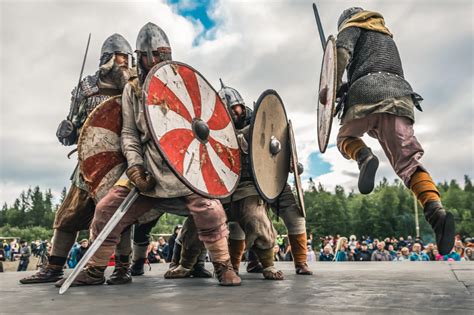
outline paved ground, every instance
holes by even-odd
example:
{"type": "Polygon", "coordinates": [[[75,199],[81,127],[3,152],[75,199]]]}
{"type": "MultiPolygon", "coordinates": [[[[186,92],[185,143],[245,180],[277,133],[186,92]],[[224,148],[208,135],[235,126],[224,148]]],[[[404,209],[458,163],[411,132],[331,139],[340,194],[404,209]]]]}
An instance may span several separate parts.
{"type": "Polygon", "coordinates": [[[87,313],[91,315],[102,314],[242,314],[310,314],[347,312],[376,314],[387,313],[405,314],[432,313],[474,314],[474,263],[466,262],[398,263],[312,263],[313,276],[295,276],[291,263],[276,263],[286,274],[286,281],[264,281],[259,274],[247,274],[242,268],[243,283],[241,287],[219,287],[214,279],[194,279],[166,280],[162,276],[167,266],[158,264],[153,265],[153,269],[144,276],[135,278],[132,284],[121,286],[72,287],[65,295],[58,295],[58,289],[50,284],[32,285],[20,285],[17,280],[31,272],[18,273],[14,272],[0,274],[0,314],[34,313],[41,314],[68,314],[87,313]]]}

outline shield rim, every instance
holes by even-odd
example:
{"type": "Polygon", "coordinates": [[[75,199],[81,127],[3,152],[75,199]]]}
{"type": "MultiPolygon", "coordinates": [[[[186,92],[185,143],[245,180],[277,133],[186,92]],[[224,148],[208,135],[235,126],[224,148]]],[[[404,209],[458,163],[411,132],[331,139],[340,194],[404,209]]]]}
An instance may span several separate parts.
{"type": "MultiPolygon", "coordinates": [[[[327,40],[323,57],[321,65],[320,80],[319,79],[318,94],[317,100],[318,104],[318,108],[319,110],[320,103],[319,99],[320,85],[323,73],[324,59],[325,53],[326,55],[326,50],[330,43],[333,47],[335,64],[337,64],[337,54],[336,41],[333,35],[329,35],[327,40]]],[[[319,112],[317,109],[317,116],[318,146],[321,153],[325,153],[329,143],[333,121],[333,114],[330,115],[328,132],[326,136],[325,144],[322,146],[319,135],[320,120],[319,117],[319,112]]],[[[333,99],[334,101],[332,105],[332,113],[334,112],[335,106],[336,91],[337,79],[337,68],[335,65],[334,70],[334,77],[335,79],[333,85],[333,99]]]]}
{"type": "Polygon", "coordinates": [[[301,183],[301,178],[298,172],[298,158],[296,148],[296,144],[291,119],[288,122],[288,127],[290,144],[290,148],[292,160],[293,170],[295,185],[295,189],[297,193],[298,200],[300,207],[300,214],[306,219],[306,213],[304,201],[304,194],[301,183]]]}
{"type": "MultiPolygon", "coordinates": [[[[216,94],[217,97],[219,97],[217,92],[209,82],[201,73],[191,66],[185,63],[171,60],[164,61],[157,64],[150,69],[147,75],[143,85],[141,98],[147,127],[151,135],[153,144],[168,167],[173,173],[188,189],[197,194],[206,198],[224,199],[233,194],[237,188],[240,182],[241,170],[239,170],[237,180],[233,188],[225,195],[214,195],[200,190],[193,186],[189,181],[176,171],[165,154],[162,151],[153,128],[151,128],[151,119],[147,107],[146,100],[148,95],[147,93],[150,82],[153,76],[149,73],[155,73],[160,68],[169,64],[174,64],[187,67],[196,73],[200,75],[203,80],[209,85],[216,94]]],[[[226,112],[229,117],[231,123],[234,131],[234,135],[236,138],[235,126],[232,118],[226,106],[223,104],[226,112]]],[[[240,154],[239,156],[239,163],[240,161],[240,154]]],[[[238,144],[237,139],[236,142],[238,144]]]]}
{"type": "MultiPolygon", "coordinates": [[[[119,100],[121,102],[122,94],[119,94],[112,96],[108,99],[98,104],[89,114],[81,128],[81,131],[77,143],[77,148],[78,164],[79,170],[84,179],[84,182],[87,186],[89,190],[88,193],[91,196],[96,200],[96,193],[90,190],[90,182],[84,177],[84,173],[82,167],[84,161],[82,158],[83,152],[83,148],[82,143],[85,136],[84,131],[88,126],[88,122],[89,118],[93,116],[99,110],[102,105],[108,102],[119,100]]],[[[120,152],[124,158],[124,163],[125,165],[124,172],[127,168],[127,162],[126,158],[121,149],[120,148],[120,152]]],[[[121,103],[118,105],[122,106],[121,103]]],[[[118,136],[121,137],[121,135],[118,136]]]]}
{"type": "MultiPolygon", "coordinates": [[[[268,198],[263,192],[258,182],[255,172],[253,163],[252,152],[252,146],[253,132],[255,121],[256,114],[262,101],[266,96],[271,94],[276,96],[282,105],[283,111],[288,125],[288,122],[288,118],[284,104],[280,96],[275,90],[271,89],[267,89],[260,95],[255,104],[253,113],[250,124],[249,131],[249,158],[250,166],[255,185],[256,188],[262,198],[269,203],[273,203],[280,197],[288,180],[288,174],[286,175],[286,179],[280,191],[275,198],[268,198]]],[[[288,131],[288,126],[287,124],[287,133],[288,131]]],[[[291,157],[291,151],[290,154],[291,157]]]]}

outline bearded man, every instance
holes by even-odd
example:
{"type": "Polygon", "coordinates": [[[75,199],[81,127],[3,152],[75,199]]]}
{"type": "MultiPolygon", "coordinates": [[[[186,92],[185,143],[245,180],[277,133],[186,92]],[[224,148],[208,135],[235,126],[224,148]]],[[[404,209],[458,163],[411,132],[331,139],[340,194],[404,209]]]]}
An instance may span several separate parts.
{"type": "MultiPolygon", "coordinates": [[[[122,218],[118,224],[105,240],[70,286],[99,285],[105,282],[104,273],[110,256],[115,250],[120,240],[120,233],[152,209],[166,209],[166,212],[177,213],[184,209],[189,214],[193,216],[200,239],[209,251],[219,283],[224,286],[233,286],[240,285],[241,280],[233,271],[227,246],[228,229],[225,223],[226,219],[225,213],[219,200],[206,198],[194,193],[181,182],[169,168],[152,142],[150,132],[143,111],[142,88],[148,73],[154,66],[163,61],[171,60],[171,47],[164,31],[154,23],[148,23],[141,28],[137,38],[136,50],[138,63],[138,77],[133,78],[125,87],[122,97],[122,111],[123,123],[121,136],[122,150],[128,165],[126,173],[130,181],[138,190],[140,194],[122,218]]],[[[98,204],[91,227],[91,237],[93,241],[103,229],[118,208],[130,193],[130,189],[120,186],[114,186],[98,204]]],[[[55,284],[59,287],[64,283],[64,279],[55,284]]]]}
{"type": "MultiPolygon", "coordinates": [[[[105,40],[102,46],[98,72],[93,75],[86,76],[72,92],[71,105],[74,115],[61,122],[56,133],[59,141],[66,146],[76,144],[82,127],[86,119],[96,106],[113,96],[120,95],[130,76],[133,50],[127,40],[121,34],[113,34],[105,40]]],[[[94,200],[89,193],[89,189],[83,179],[78,164],[71,177],[72,183],[66,196],[55,216],[51,255],[46,266],[33,275],[19,280],[22,284],[55,282],[64,277],[63,269],[69,252],[76,240],[79,231],[88,230],[94,214],[95,206],[94,200]]]]}

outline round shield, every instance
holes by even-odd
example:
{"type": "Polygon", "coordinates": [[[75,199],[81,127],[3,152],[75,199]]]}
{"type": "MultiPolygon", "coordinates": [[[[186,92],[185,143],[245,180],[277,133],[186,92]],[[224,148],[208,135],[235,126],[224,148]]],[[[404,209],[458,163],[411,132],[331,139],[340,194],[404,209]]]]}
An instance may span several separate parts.
{"type": "Polygon", "coordinates": [[[109,190],[117,181],[126,169],[126,160],[121,151],[121,144],[120,137],[122,125],[121,96],[115,96],[98,105],[89,115],[82,128],[78,144],[78,150],[79,162],[81,173],[86,183],[89,187],[90,193],[97,202],[104,197],[109,190]]]}
{"type": "Polygon", "coordinates": [[[287,181],[290,165],[290,152],[288,136],[288,122],[284,106],[281,99],[275,90],[266,90],[259,98],[256,104],[250,127],[250,136],[249,153],[250,163],[256,186],[260,194],[267,202],[272,203],[276,200],[283,190],[287,181]]]}
{"type": "Polygon", "coordinates": [[[336,89],[336,79],[337,81],[336,73],[337,69],[336,64],[336,45],[334,37],[330,35],[327,41],[321,68],[318,103],[317,113],[318,117],[317,121],[318,141],[319,148],[321,153],[325,152],[328,144],[332,125],[333,114],[335,109],[336,89]]]}
{"type": "Polygon", "coordinates": [[[203,196],[210,198],[225,198],[233,192],[238,184],[240,176],[240,154],[236,134],[231,117],[217,93],[202,75],[190,66],[178,62],[168,61],[159,64],[151,69],[145,81],[143,92],[145,112],[148,126],[155,144],[163,158],[178,178],[191,190],[203,196]]]}
{"type": "Polygon", "coordinates": [[[304,194],[301,182],[300,174],[298,172],[298,160],[295,140],[294,133],[292,125],[291,120],[289,120],[288,125],[289,137],[291,152],[291,163],[293,170],[295,186],[299,208],[303,217],[306,217],[306,214],[304,200],[304,194]]]}

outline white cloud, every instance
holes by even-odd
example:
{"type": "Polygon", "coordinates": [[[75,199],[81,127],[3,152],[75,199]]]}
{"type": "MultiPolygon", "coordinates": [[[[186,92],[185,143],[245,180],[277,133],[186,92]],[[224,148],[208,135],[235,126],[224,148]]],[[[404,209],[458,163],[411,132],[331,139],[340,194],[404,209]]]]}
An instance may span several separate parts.
{"type": "MultiPolygon", "coordinates": [[[[64,157],[70,149],[60,146],[55,137],[56,126],[67,115],[70,89],[76,84],[87,34],[92,31],[92,41],[85,73],[94,73],[98,63],[100,47],[105,38],[115,32],[122,33],[135,47],[135,38],[141,26],[149,21],[159,24],[167,33],[172,45],[174,59],[188,63],[197,69],[218,89],[220,76],[226,84],[239,89],[250,106],[267,87],[277,90],[286,105],[288,115],[295,127],[300,159],[305,163],[310,154],[317,151],[316,122],[316,96],[322,52],[310,1],[226,1],[213,3],[209,16],[217,22],[212,37],[206,36],[195,47],[192,42],[202,32],[202,24],[179,16],[173,8],[161,1],[102,1],[94,2],[71,1],[66,4],[59,1],[32,2],[7,0],[1,2],[0,95],[1,110],[0,127],[0,201],[12,202],[22,189],[38,184],[58,192],[67,184],[75,162],[64,157]]],[[[461,181],[463,173],[473,175],[473,48],[472,1],[430,1],[336,1],[318,3],[326,34],[335,33],[338,16],[343,9],[357,5],[383,13],[398,45],[408,80],[424,98],[425,113],[417,113],[416,133],[426,150],[424,161],[436,180],[456,178],[461,181]]],[[[332,164],[332,172],[317,178],[327,187],[341,183],[348,189],[355,187],[356,178],[347,174],[357,174],[357,164],[346,160],[332,146],[322,158],[332,164]]],[[[378,144],[370,139],[369,143],[382,161],[378,177],[395,177],[378,144]]],[[[335,121],[330,144],[335,144],[338,125],[335,121]]]]}

